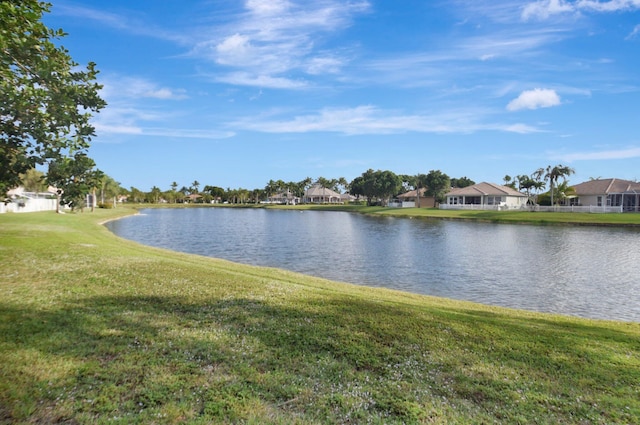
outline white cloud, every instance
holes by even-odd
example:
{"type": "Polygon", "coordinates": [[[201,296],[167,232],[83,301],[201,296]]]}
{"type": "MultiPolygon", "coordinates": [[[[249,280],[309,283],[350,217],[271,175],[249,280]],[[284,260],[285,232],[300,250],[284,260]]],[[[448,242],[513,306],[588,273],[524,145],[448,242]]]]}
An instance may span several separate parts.
{"type": "Polygon", "coordinates": [[[540,0],[527,4],[523,9],[521,17],[525,20],[533,18],[544,20],[552,16],[564,13],[597,12],[603,13],[608,12],[632,11],[640,8],[640,0],[611,0],[607,1],[591,0],[580,0],[571,2],[567,0],[540,0]]]}
{"type": "Polygon", "coordinates": [[[530,3],[524,7],[522,14],[522,19],[527,20],[531,18],[546,19],[553,15],[567,12],[571,12],[575,10],[571,4],[563,0],[542,0],[534,3],[530,3]]]}
{"type": "Polygon", "coordinates": [[[101,79],[102,86],[101,95],[107,100],[128,98],[132,99],[141,98],[147,98],[169,100],[178,100],[187,98],[186,91],[182,89],[171,89],[166,87],[162,87],[151,81],[141,78],[131,77],[111,76],[101,79]]]}
{"type": "Polygon", "coordinates": [[[592,10],[598,12],[612,12],[629,10],[640,9],[640,0],[611,0],[607,1],[591,0],[580,0],[576,2],[576,8],[580,10],[592,10]]]}
{"type": "Polygon", "coordinates": [[[308,82],[301,80],[296,80],[280,77],[275,77],[268,75],[263,75],[244,72],[236,72],[227,74],[213,76],[214,81],[235,85],[277,89],[304,89],[308,87],[308,82]]]}
{"type": "Polygon", "coordinates": [[[640,158],[640,147],[630,148],[617,150],[613,150],[590,152],[578,152],[567,154],[558,155],[557,158],[568,162],[590,160],[610,160],[625,159],[640,158]]]}
{"type": "Polygon", "coordinates": [[[485,118],[489,111],[473,110],[461,110],[442,113],[402,114],[397,111],[380,109],[371,105],[363,105],[352,108],[325,108],[315,113],[295,116],[289,119],[275,119],[271,116],[267,117],[250,117],[234,122],[232,126],[249,130],[270,133],[290,133],[331,132],[342,133],[347,135],[366,134],[399,134],[412,132],[423,133],[470,133],[480,131],[500,131],[513,132],[521,134],[540,132],[536,128],[523,124],[487,124],[479,121],[485,118]]]}
{"type": "Polygon", "coordinates": [[[278,0],[247,0],[245,7],[249,10],[256,14],[263,15],[276,15],[284,12],[292,6],[288,1],[278,0]]]}
{"type": "Polygon", "coordinates": [[[317,75],[327,73],[338,73],[342,65],[343,61],[337,58],[333,57],[316,57],[310,59],[307,64],[306,69],[307,73],[313,75],[317,75]]]}
{"type": "Polygon", "coordinates": [[[520,134],[538,133],[538,132],[542,131],[538,129],[529,125],[519,123],[517,124],[509,125],[502,128],[503,131],[512,132],[520,134]]]}
{"type": "Polygon", "coordinates": [[[537,88],[532,90],[523,91],[517,98],[513,100],[506,106],[509,111],[514,111],[524,109],[536,109],[556,106],[561,104],[560,98],[554,90],[537,88]]]}
{"type": "Polygon", "coordinates": [[[354,15],[366,12],[370,7],[369,2],[362,0],[345,1],[327,0],[319,2],[298,2],[283,0],[247,0],[244,5],[245,13],[234,16],[227,16],[227,22],[212,30],[213,34],[196,44],[192,51],[192,55],[203,57],[217,64],[237,69],[225,78],[218,80],[232,83],[237,80],[245,86],[248,81],[269,80],[272,84],[268,87],[281,88],[298,88],[299,84],[281,84],[282,80],[292,82],[291,75],[298,73],[313,75],[338,72],[345,59],[339,59],[335,52],[327,51],[317,52],[317,48],[322,45],[327,36],[350,25],[354,15]],[[240,79],[228,78],[240,75],[247,76],[240,79]]]}
{"type": "Polygon", "coordinates": [[[636,38],[640,33],[640,24],[638,25],[636,25],[632,31],[626,38],[628,40],[636,38]]]}

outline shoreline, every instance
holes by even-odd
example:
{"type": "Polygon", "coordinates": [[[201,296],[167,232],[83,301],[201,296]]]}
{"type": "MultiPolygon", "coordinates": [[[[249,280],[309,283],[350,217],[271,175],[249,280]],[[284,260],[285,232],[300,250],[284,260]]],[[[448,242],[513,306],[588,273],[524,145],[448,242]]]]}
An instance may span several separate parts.
{"type": "Polygon", "coordinates": [[[389,423],[541,423],[578,423],[635,423],[640,415],[637,393],[640,380],[640,323],[593,319],[488,306],[476,303],[342,283],[278,269],[253,266],[147,246],[118,237],[98,222],[119,218],[123,213],[97,209],[94,213],[57,215],[53,213],[16,214],[0,217],[0,263],[8,272],[0,276],[4,295],[0,303],[0,376],[0,417],[11,423],[106,423],[112,421],[131,423],[341,423],[354,422],[389,423]]]}
{"type": "MultiPolygon", "coordinates": [[[[392,284],[396,279],[389,278],[387,283],[383,281],[373,281],[367,282],[363,281],[356,276],[342,276],[342,280],[336,280],[329,275],[316,271],[312,273],[310,268],[305,272],[283,266],[274,265],[270,267],[289,272],[300,273],[306,276],[332,280],[337,282],[369,288],[385,288],[415,295],[433,296],[458,301],[466,301],[492,307],[500,307],[545,314],[558,314],[563,316],[581,318],[593,320],[610,320],[635,323],[639,321],[631,315],[620,315],[612,317],[608,314],[594,314],[598,312],[596,306],[594,311],[574,311],[570,308],[564,312],[546,309],[541,305],[532,306],[526,303],[496,303],[495,300],[477,299],[467,296],[457,296],[453,294],[433,295],[432,291],[426,290],[421,287],[412,286],[411,288],[399,289],[401,287],[392,284]]],[[[213,258],[246,266],[260,266],[246,257],[242,259],[237,256],[226,257],[221,252],[216,253],[200,253],[192,254],[208,258],[213,258]]],[[[311,208],[270,208],[276,210],[326,211],[347,212],[342,210],[338,210],[311,208]]],[[[499,223],[481,220],[464,219],[453,219],[452,221],[461,220],[467,222],[476,221],[483,224],[530,224],[526,223],[505,222],[499,223]]],[[[382,217],[389,217],[413,219],[415,217],[404,215],[397,215],[385,213],[382,217]]],[[[160,249],[166,249],[174,253],[191,254],[188,250],[182,251],[166,247],[160,249]]],[[[133,241],[123,236],[113,233],[116,237],[129,241],[133,241]]],[[[366,215],[379,217],[381,215],[357,212],[366,215]]],[[[142,242],[136,242],[151,248],[157,248],[152,245],[147,245],[142,242]]],[[[134,215],[140,214],[142,208],[136,209],[134,215]]],[[[562,226],[565,224],[552,223],[551,226],[562,226]]],[[[164,206],[156,209],[173,209],[170,207],[164,206]]],[[[447,218],[437,217],[439,221],[447,218]]],[[[420,217],[416,219],[432,219],[420,217]]],[[[574,227],[571,222],[568,227],[574,227]]],[[[185,208],[174,208],[178,210],[185,208]]],[[[353,213],[357,211],[347,211],[353,213]]]]}

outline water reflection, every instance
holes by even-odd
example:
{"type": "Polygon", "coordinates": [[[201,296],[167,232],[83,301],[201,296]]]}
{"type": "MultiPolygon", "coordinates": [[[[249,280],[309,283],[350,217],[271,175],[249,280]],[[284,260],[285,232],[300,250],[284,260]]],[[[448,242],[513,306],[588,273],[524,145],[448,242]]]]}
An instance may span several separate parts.
{"type": "Polygon", "coordinates": [[[640,232],[632,229],[555,226],[536,226],[424,220],[368,216],[339,212],[244,209],[202,208],[145,210],[144,214],[109,223],[108,227],[118,235],[150,245],[256,265],[278,267],[335,280],[517,308],[598,318],[640,321],[640,286],[635,272],[640,256],[640,232]]]}

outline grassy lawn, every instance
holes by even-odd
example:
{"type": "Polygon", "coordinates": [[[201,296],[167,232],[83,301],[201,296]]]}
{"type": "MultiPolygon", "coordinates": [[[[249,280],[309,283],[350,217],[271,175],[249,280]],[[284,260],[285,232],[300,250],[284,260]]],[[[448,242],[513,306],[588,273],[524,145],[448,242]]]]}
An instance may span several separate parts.
{"type": "Polygon", "coordinates": [[[393,208],[374,206],[374,207],[354,205],[301,205],[297,206],[269,206],[268,208],[328,210],[355,212],[367,214],[401,216],[428,219],[457,219],[509,223],[552,224],[599,225],[628,226],[640,226],[640,214],[630,213],[610,213],[606,214],[588,213],[544,212],[512,211],[480,211],[442,210],[435,208],[393,208]]]}
{"type": "MultiPolygon", "coordinates": [[[[0,214],[0,423],[180,424],[239,423],[265,424],[408,423],[637,424],[640,417],[640,324],[589,320],[495,308],[476,304],[337,283],[276,269],[254,267],[147,247],[117,238],[98,223],[133,211],[122,209],[80,214],[0,214]]],[[[437,217],[436,210],[406,210],[409,216],[437,217]]]]}

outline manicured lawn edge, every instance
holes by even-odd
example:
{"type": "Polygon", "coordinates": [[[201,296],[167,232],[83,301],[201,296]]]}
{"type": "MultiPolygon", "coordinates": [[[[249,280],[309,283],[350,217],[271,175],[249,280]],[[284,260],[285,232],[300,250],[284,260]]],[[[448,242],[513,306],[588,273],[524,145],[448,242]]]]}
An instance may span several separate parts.
{"type": "Polygon", "coordinates": [[[0,290],[0,423],[495,423],[636,423],[640,413],[640,324],[591,320],[526,312],[327,281],[277,269],[255,267],[147,247],[116,237],[98,223],[135,212],[129,208],[63,215],[48,213],[0,215],[0,290]]]}
{"type": "Polygon", "coordinates": [[[392,208],[376,206],[371,207],[358,205],[298,205],[296,206],[267,206],[266,208],[284,209],[323,210],[341,211],[375,215],[380,215],[421,219],[463,220],[472,221],[503,223],[547,225],[576,225],[599,226],[635,227],[640,227],[640,213],[608,213],[604,214],[592,213],[548,212],[513,211],[473,211],[441,210],[437,208],[392,208]]]}

